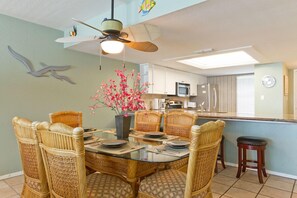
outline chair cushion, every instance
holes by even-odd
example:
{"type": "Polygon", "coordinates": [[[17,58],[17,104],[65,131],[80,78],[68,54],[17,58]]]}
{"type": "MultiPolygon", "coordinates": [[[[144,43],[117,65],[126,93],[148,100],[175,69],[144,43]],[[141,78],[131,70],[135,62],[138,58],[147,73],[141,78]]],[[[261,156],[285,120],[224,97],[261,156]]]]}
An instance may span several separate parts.
{"type": "Polygon", "coordinates": [[[240,136],[242,137],[238,137],[237,140],[238,143],[250,145],[259,146],[263,146],[267,144],[267,141],[265,139],[257,138],[259,137],[247,136],[240,136]]]}
{"type": "Polygon", "coordinates": [[[110,198],[121,198],[132,197],[133,194],[131,186],[118,177],[110,175],[98,173],[95,173],[88,176],[87,177],[87,197],[91,197],[110,198]]]}
{"type": "MultiPolygon", "coordinates": [[[[142,193],[149,196],[149,197],[160,198],[182,198],[184,197],[186,182],[186,174],[183,172],[176,170],[171,169],[169,170],[161,171],[154,174],[146,178],[142,181],[141,182],[139,189],[139,193],[142,193]]],[[[204,198],[207,193],[207,191],[205,191],[197,195],[193,196],[193,198],[204,198]]]]}
{"type": "Polygon", "coordinates": [[[183,197],[185,188],[186,180],[186,174],[182,172],[175,170],[164,170],[166,171],[161,171],[154,174],[144,179],[141,183],[139,189],[139,191],[152,196],[152,197],[163,198],[179,198],[183,197]]]}

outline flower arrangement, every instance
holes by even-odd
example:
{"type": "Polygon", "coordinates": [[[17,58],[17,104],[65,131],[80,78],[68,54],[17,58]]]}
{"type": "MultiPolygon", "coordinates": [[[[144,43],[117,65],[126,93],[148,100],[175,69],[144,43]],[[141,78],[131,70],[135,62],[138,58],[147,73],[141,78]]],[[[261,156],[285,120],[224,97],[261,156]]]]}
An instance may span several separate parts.
{"type": "Polygon", "coordinates": [[[95,95],[90,98],[96,103],[94,105],[90,106],[90,110],[94,111],[98,108],[104,107],[108,107],[112,109],[118,115],[123,115],[127,117],[129,111],[136,111],[141,109],[145,109],[145,105],[143,100],[141,99],[141,95],[145,93],[148,87],[148,83],[140,84],[141,77],[139,72],[137,75],[133,69],[131,73],[126,74],[127,72],[125,68],[122,70],[114,70],[118,78],[119,76],[119,83],[112,79],[110,79],[108,83],[102,82],[100,87],[97,90],[95,95]],[[130,80],[132,82],[129,84],[130,80]]]}

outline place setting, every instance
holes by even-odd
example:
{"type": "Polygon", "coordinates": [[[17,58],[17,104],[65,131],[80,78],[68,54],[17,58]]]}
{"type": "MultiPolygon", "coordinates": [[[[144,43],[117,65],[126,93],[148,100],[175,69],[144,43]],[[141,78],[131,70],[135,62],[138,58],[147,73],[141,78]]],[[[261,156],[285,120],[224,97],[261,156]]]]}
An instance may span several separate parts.
{"type": "Polygon", "coordinates": [[[189,141],[179,140],[172,140],[174,141],[169,141],[163,142],[163,144],[162,145],[154,146],[147,148],[147,151],[156,153],[161,154],[168,155],[172,156],[181,157],[185,156],[189,154],[189,148],[190,142],[189,141]]]}
{"type": "Polygon", "coordinates": [[[161,142],[165,141],[172,140],[179,138],[178,136],[168,135],[162,132],[146,132],[134,131],[134,133],[130,133],[130,135],[128,136],[136,138],[140,138],[144,140],[157,141],[161,142]]]}
{"type": "Polygon", "coordinates": [[[112,139],[114,140],[103,140],[86,145],[85,146],[86,150],[94,152],[100,152],[117,155],[122,154],[128,153],[133,151],[141,149],[145,147],[144,145],[136,145],[131,143],[126,140],[112,139]]]}

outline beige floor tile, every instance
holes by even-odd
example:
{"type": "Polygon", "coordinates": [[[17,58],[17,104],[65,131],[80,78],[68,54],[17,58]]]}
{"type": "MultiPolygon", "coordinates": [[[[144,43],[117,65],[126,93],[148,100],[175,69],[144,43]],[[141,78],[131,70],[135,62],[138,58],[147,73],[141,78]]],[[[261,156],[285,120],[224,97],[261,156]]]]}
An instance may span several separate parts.
{"type": "MultiPolygon", "coordinates": [[[[255,183],[259,183],[258,176],[256,171],[249,171],[251,170],[247,171],[243,176],[241,176],[240,180],[242,180],[255,183]]],[[[265,184],[265,181],[269,178],[267,177],[263,177],[263,181],[265,184]]]]}
{"type": "Polygon", "coordinates": [[[0,183],[0,189],[3,188],[10,186],[5,182],[3,181],[5,180],[1,180],[0,183]]]}
{"type": "Polygon", "coordinates": [[[20,195],[15,195],[13,196],[7,198],[20,198],[20,195]]]}
{"type": "Polygon", "coordinates": [[[22,194],[21,193],[23,189],[23,184],[21,184],[17,185],[11,186],[18,194],[22,194]]]}
{"type": "Polygon", "coordinates": [[[294,179],[287,178],[273,175],[270,175],[269,179],[272,180],[280,181],[292,184],[294,184],[294,179]]]}
{"type": "Polygon", "coordinates": [[[297,183],[295,183],[293,191],[295,193],[297,193],[297,183]]]}
{"type": "Polygon", "coordinates": [[[290,191],[290,193],[293,189],[294,183],[289,183],[282,179],[287,179],[285,178],[276,180],[274,177],[270,176],[266,182],[265,185],[270,187],[277,188],[283,190],[290,191]]]}
{"type": "Polygon", "coordinates": [[[274,188],[268,186],[264,186],[261,190],[259,194],[274,198],[290,198],[291,194],[291,192],[289,192],[282,190],[274,188]]]}
{"type": "Polygon", "coordinates": [[[226,169],[222,170],[219,174],[231,177],[234,177],[235,179],[237,172],[237,168],[235,167],[226,167],[226,169]]]}
{"type": "Polygon", "coordinates": [[[255,198],[271,198],[263,195],[258,194],[260,195],[256,195],[258,196],[255,198]]]}
{"type": "Polygon", "coordinates": [[[219,194],[223,194],[231,187],[223,184],[222,184],[214,182],[212,182],[211,187],[212,192],[219,194]]]}
{"type": "Polygon", "coordinates": [[[216,193],[212,193],[213,197],[214,198],[220,198],[221,195],[216,193]]]}
{"type": "Polygon", "coordinates": [[[291,198],[297,198],[297,193],[293,193],[291,198]]]}
{"type": "Polygon", "coordinates": [[[237,178],[233,178],[226,176],[218,174],[219,175],[216,175],[213,179],[214,182],[230,186],[234,184],[237,180],[237,178]]]}
{"type": "Polygon", "coordinates": [[[24,183],[24,176],[22,175],[20,176],[13,177],[5,180],[4,181],[11,186],[22,184],[24,183]]]}
{"type": "Polygon", "coordinates": [[[263,185],[264,184],[259,184],[246,181],[242,180],[238,180],[234,185],[233,187],[234,187],[245,190],[250,191],[256,193],[258,193],[262,187],[263,185]]]}
{"type": "Polygon", "coordinates": [[[16,191],[11,188],[11,187],[7,185],[1,184],[0,191],[0,197],[3,198],[9,198],[17,195],[16,191]]]}
{"type": "Polygon", "coordinates": [[[257,194],[252,192],[237,188],[233,188],[233,187],[227,191],[225,195],[229,197],[236,198],[255,198],[257,194]]]}

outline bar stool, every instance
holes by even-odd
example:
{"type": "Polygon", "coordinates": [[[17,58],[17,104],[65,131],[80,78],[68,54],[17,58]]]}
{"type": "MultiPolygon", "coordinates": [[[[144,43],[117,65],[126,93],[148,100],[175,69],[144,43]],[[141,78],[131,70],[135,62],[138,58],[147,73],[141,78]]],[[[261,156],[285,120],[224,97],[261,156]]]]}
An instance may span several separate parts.
{"type": "MultiPolygon", "coordinates": [[[[219,153],[217,157],[217,160],[220,160],[221,162],[222,167],[225,169],[226,167],[224,161],[224,141],[225,137],[223,135],[220,143],[220,149],[219,153]]],[[[216,161],[215,173],[219,172],[218,171],[218,165],[216,161]]]]}
{"type": "Polygon", "coordinates": [[[242,136],[237,138],[238,154],[238,169],[236,177],[239,178],[241,174],[241,169],[242,167],[242,172],[246,172],[246,167],[251,168],[257,169],[259,182],[263,184],[262,172],[265,177],[267,177],[266,171],[265,168],[265,153],[264,153],[267,143],[267,141],[263,139],[255,137],[247,136],[242,136]],[[257,161],[251,160],[247,160],[246,157],[246,150],[256,150],[257,152],[257,161]],[[257,166],[251,166],[247,165],[247,162],[257,163],[257,166]]]}

